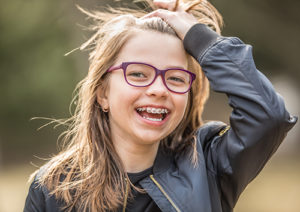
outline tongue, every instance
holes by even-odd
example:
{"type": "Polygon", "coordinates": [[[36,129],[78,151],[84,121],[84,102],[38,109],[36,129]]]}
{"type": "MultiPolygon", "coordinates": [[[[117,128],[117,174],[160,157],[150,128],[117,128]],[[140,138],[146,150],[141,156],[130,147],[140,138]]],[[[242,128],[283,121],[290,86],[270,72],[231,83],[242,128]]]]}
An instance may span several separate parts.
{"type": "Polygon", "coordinates": [[[161,114],[156,114],[148,113],[145,111],[140,112],[139,113],[142,117],[153,118],[158,119],[163,118],[163,115],[161,114]]]}

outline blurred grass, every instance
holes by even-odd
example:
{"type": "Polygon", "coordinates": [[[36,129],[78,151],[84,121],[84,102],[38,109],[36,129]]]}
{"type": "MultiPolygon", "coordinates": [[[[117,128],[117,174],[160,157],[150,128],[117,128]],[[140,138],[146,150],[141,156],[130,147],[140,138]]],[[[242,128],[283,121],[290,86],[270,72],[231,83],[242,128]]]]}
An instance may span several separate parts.
{"type": "Polygon", "coordinates": [[[36,168],[31,165],[14,165],[7,168],[2,169],[0,172],[0,212],[19,212],[23,211],[23,208],[25,201],[26,196],[28,191],[29,185],[27,182],[30,175],[36,168]]]}
{"type": "Polygon", "coordinates": [[[252,183],[250,183],[244,192],[241,196],[237,205],[234,212],[300,212],[300,203],[299,199],[300,195],[300,166],[299,159],[282,160],[282,157],[276,157],[269,162],[258,176],[252,183]]]}
{"type": "MultiPolygon", "coordinates": [[[[283,160],[278,158],[270,161],[257,178],[249,185],[241,196],[239,201],[234,211],[237,212],[300,212],[300,203],[299,199],[300,195],[300,171],[299,160],[295,159],[289,160],[283,160]]],[[[30,165],[19,165],[17,166],[11,166],[1,171],[0,176],[0,212],[18,212],[23,210],[23,208],[29,185],[27,182],[29,175],[36,169],[30,165]]]]}

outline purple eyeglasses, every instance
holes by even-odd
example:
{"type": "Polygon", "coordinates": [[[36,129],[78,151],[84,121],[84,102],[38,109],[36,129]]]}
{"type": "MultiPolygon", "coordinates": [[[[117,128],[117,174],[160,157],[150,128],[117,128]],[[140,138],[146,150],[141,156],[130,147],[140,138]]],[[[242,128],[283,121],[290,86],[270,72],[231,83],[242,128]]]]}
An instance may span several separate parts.
{"type": "Polygon", "coordinates": [[[121,65],[109,68],[106,72],[110,72],[119,69],[123,70],[124,77],[126,82],[130,85],[136,87],[145,87],[149,86],[153,83],[160,74],[163,82],[167,89],[174,93],[183,94],[187,92],[191,89],[192,82],[195,80],[196,76],[195,74],[191,72],[184,69],[178,68],[169,68],[164,70],[160,70],[153,66],[152,65],[140,62],[123,62],[121,65]]]}

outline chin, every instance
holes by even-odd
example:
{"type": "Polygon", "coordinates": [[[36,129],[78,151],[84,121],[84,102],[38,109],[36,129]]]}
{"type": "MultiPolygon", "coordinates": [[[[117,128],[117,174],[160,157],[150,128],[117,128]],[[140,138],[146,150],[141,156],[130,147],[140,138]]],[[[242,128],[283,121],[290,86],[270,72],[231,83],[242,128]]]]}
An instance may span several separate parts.
{"type": "Polygon", "coordinates": [[[146,135],[140,138],[140,142],[143,144],[151,145],[159,143],[160,141],[167,137],[167,135],[165,136],[161,136],[149,138],[149,134],[146,135]],[[148,139],[145,139],[146,138],[148,139]]]}
{"type": "Polygon", "coordinates": [[[150,137],[149,139],[149,134],[147,134],[144,136],[139,137],[138,141],[140,142],[138,143],[149,145],[151,145],[159,143],[162,138],[160,137],[150,137]]]}
{"type": "Polygon", "coordinates": [[[143,144],[148,145],[152,145],[156,144],[160,142],[161,141],[156,139],[154,140],[149,140],[151,139],[143,140],[141,138],[140,143],[143,144]]]}

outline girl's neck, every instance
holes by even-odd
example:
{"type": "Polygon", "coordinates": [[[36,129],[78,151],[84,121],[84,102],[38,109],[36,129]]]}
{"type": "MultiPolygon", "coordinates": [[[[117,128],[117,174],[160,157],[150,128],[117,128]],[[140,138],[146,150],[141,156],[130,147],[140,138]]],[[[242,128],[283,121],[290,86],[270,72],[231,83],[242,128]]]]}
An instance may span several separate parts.
{"type": "Polygon", "coordinates": [[[114,145],[118,154],[121,159],[124,166],[126,172],[131,173],[135,173],[140,172],[144,170],[153,166],[154,161],[157,154],[159,143],[160,142],[157,142],[153,144],[139,144],[132,142],[125,141],[122,139],[113,139],[114,141],[114,145]]]}

